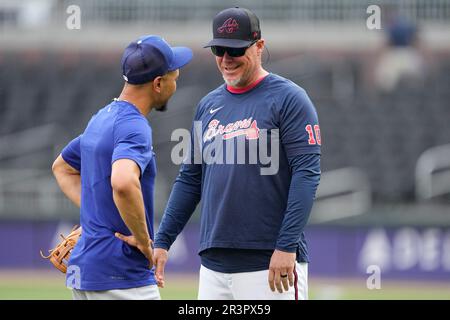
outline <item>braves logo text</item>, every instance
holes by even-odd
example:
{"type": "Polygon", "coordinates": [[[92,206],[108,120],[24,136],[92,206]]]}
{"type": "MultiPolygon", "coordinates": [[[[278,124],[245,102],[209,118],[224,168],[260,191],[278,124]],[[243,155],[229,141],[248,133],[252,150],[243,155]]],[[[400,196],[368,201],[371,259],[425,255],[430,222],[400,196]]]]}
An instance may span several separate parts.
{"type": "Polygon", "coordinates": [[[239,120],[235,122],[227,124],[226,126],[220,125],[220,121],[216,119],[211,120],[208,125],[208,129],[205,133],[203,139],[204,143],[208,141],[220,134],[224,140],[231,139],[238,136],[245,135],[248,140],[259,139],[259,129],[257,125],[257,121],[255,120],[252,121],[252,117],[247,119],[239,120]]]}
{"type": "Polygon", "coordinates": [[[260,175],[272,175],[277,174],[279,167],[279,129],[260,129],[255,119],[251,117],[222,125],[219,120],[213,118],[204,128],[201,121],[194,121],[194,125],[192,135],[187,129],[176,129],[172,134],[171,140],[180,142],[172,148],[171,157],[174,164],[204,164],[208,165],[217,164],[227,164],[231,165],[250,164],[258,165],[260,170],[260,175]]]}

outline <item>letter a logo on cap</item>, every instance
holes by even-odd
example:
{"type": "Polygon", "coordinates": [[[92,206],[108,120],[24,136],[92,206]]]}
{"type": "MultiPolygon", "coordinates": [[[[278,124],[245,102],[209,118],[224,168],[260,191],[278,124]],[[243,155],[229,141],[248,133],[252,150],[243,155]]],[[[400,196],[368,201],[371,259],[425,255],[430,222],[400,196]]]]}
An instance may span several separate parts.
{"type": "Polygon", "coordinates": [[[232,18],[228,18],[223,24],[222,26],[217,29],[217,30],[219,33],[223,33],[224,31],[227,33],[232,33],[236,31],[239,27],[239,25],[236,20],[232,18]]]}

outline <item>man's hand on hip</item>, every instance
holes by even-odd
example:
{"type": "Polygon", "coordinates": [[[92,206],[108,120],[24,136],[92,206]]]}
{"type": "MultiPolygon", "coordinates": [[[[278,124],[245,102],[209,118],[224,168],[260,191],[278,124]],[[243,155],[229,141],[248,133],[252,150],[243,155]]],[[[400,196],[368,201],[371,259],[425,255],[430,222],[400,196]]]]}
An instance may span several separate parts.
{"type": "Polygon", "coordinates": [[[130,236],[126,236],[117,232],[116,231],[115,236],[131,246],[138,248],[144,255],[148,260],[149,262],[149,266],[150,270],[154,265],[153,260],[153,251],[152,246],[153,242],[150,238],[149,243],[145,244],[141,244],[137,242],[136,238],[132,235],[130,236]]]}

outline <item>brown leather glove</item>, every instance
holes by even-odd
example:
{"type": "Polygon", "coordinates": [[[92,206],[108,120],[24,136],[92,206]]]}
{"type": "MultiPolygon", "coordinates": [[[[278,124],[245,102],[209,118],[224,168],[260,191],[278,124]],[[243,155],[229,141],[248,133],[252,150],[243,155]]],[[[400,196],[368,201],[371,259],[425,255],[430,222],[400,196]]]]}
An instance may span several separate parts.
{"type": "Polygon", "coordinates": [[[74,226],[72,230],[69,235],[65,238],[61,233],[60,235],[63,240],[53,249],[49,250],[49,255],[47,256],[43,255],[42,251],[40,251],[41,257],[46,259],[50,259],[50,262],[59,270],[65,274],[67,270],[67,264],[69,260],[72,249],[74,248],[78,240],[81,235],[81,230],[82,232],[81,226],[74,226]]]}

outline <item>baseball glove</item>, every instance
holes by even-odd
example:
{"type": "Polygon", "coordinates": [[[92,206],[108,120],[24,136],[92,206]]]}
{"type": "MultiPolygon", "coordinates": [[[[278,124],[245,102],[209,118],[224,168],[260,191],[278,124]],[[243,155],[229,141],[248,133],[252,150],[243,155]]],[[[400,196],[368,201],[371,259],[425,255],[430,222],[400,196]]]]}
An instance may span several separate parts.
{"type": "Polygon", "coordinates": [[[67,264],[69,260],[72,249],[74,248],[78,240],[81,235],[81,226],[75,225],[69,235],[65,238],[61,233],[60,235],[63,240],[53,249],[49,250],[49,255],[45,256],[40,250],[41,257],[45,259],[50,259],[50,262],[59,270],[65,274],[67,270],[67,264]]]}

